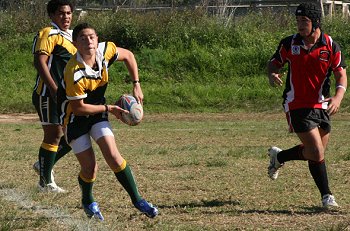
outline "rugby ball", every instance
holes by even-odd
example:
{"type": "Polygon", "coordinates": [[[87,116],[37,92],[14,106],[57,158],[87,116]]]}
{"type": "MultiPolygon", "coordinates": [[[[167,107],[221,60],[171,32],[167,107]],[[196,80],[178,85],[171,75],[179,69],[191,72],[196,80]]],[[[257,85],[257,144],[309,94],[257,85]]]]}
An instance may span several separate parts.
{"type": "Polygon", "coordinates": [[[122,122],[131,126],[135,126],[139,124],[143,118],[143,109],[142,105],[138,103],[134,97],[131,95],[125,94],[121,96],[120,97],[115,104],[120,107],[124,109],[129,111],[129,113],[122,113],[121,120],[122,122]]]}

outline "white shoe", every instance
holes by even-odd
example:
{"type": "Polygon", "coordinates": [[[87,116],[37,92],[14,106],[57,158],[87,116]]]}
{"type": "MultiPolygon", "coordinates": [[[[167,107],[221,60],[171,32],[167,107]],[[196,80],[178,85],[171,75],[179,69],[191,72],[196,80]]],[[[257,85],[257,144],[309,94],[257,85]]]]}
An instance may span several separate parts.
{"type": "Polygon", "coordinates": [[[39,191],[44,192],[61,193],[66,193],[66,190],[63,189],[58,186],[54,183],[51,183],[44,186],[41,186],[39,183],[38,186],[39,191]]]}
{"type": "Polygon", "coordinates": [[[335,200],[334,196],[330,194],[327,194],[323,196],[322,199],[322,204],[324,208],[330,208],[339,207],[339,206],[335,200]]]}
{"type": "MultiPolygon", "coordinates": [[[[38,160],[37,163],[36,161],[33,165],[33,168],[38,175],[40,175],[40,164],[38,160]]],[[[51,182],[55,184],[56,185],[54,178],[54,172],[52,169],[51,174],[51,182]]]]}
{"type": "Polygon", "coordinates": [[[281,151],[282,151],[280,148],[276,147],[272,147],[268,149],[268,154],[270,158],[270,163],[268,167],[268,173],[269,177],[273,180],[276,180],[278,177],[278,173],[279,173],[278,169],[284,165],[282,164],[280,164],[277,158],[277,154],[281,151]]]}

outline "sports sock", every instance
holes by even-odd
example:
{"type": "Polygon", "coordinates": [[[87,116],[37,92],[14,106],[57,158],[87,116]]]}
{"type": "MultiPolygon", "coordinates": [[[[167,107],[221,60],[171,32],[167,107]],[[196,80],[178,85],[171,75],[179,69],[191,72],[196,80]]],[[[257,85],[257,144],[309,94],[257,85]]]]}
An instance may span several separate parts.
{"type": "Polygon", "coordinates": [[[51,174],[51,173],[54,163],[58,147],[59,146],[48,144],[47,144],[43,142],[39,150],[39,154],[40,174],[40,185],[43,186],[47,184],[52,183],[51,174]]]}
{"type": "Polygon", "coordinates": [[[59,147],[58,145],[58,150],[56,155],[54,164],[56,164],[58,160],[67,154],[71,149],[71,148],[67,143],[64,136],[62,136],[60,140],[59,147]]]}
{"type": "Polygon", "coordinates": [[[319,162],[311,161],[309,159],[308,163],[310,172],[322,196],[326,194],[332,194],[329,188],[328,182],[328,178],[326,169],[325,160],[323,160],[319,162]]]}
{"type": "Polygon", "coordinates": [[[278,160],[281,164],[288,161],[295,160],[305,160],[305,158],[303,156],[302,151],[304,146],[302,144],[286,150],[282,150],[282,151],[278,153],[277,158],[278,160]]]}
{"type": "Polygon", "coordinates": [[[81,172],[78,177],[78,180],[79,184],[82,194],[82,204],[88,205],[95,201],[92,193],[92,191],[93,186],[95,179],[96,178],[92,179],[87,179],[83,177],[82,178],[81,172]]]}
{"type": "Polygon", "coordinates": [[[113,169],[114,172],[117,179],[128,193],[131,199],[132,203],[136,203],[136,202],[141,200],[142,199],[138,191],[136,183],[132,173],[131,169],[128,164],[127,165],[125,159],[121,166],[117,169],[113,169]]]}

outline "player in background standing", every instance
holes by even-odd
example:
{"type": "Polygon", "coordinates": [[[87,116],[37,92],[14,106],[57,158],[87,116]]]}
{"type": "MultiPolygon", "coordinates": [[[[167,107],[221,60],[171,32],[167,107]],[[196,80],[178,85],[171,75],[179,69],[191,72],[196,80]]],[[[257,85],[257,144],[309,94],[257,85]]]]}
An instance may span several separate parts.
{"type": "Polygon", "coordinates": [[[77,51],[72,42],[72,30],[69,29],[72,20],[73,6],[70,0],[50,0],[47,5],[47,12],[52,22],[50,27],[44,28],[38,32],[34,39],[33,45],[34,65],[38,73],[32,97],[33,104],[36,109],[40,119],[44,133],[44,137],[39,150],[39,161],[33,164],[33,168],[39,173],[40,177],[38,186],[41,191],[57,192],[58,193],[66,191],[56,185],[53,177],[52,170],[54,165],[57,161],[71,150],[64,138],[62,128],[59,124],[59,118],[57,110],[56,93],[59,86],[63,78],[63,71],[66,64],[73,54],[77,51]]]}
{"type": "Polygon", "coordinates": [[[105,160],[113,172],[116,178],[128,193],[134,206],[147,216],[153,218],[158,214],[157,208],[142,198],[139,192],[130,167],[126,161],[121,155],[117,147],[112,129],[108,119],[108,113],[111,113],[119,119],[121,118],[121,112],[129,112],[115,105],[106,105],[105,94],[109,79],[108,73],[108,69],[113,62],[118,61],[124,62],[133,81],[133,94],[138,102],[142,104],[143,98],[143,93],[139,81],[138,70],[137,63],[133,54],[129,50],[118,47],[112,42],[104,42],[98,43],[98,37],[95,31],[90,25],[84,23],[76,26],[73,31],[73,43],[77,47],[78,51],[67,64],[64,73],[64,82],[58,92],[58,100],[61,110],[61,122],[64,126],[65,135],[68,142],[71,146],[80,164],[81,168],[78,178],[78,180],[82,193],[82,203],[84,211],[89,218],[94,217],[100,220],[104,220],[97,203],[94,198],[92,192],[97,173],[97,165],[94,151],[92,147],[91,138],[97,143],[103,155],[105,160]]]}
{"type": "Polygon", "coordinates": [[[347,80],[345,60],[341,52],[340,46],[328,35],[322,32],[320,27],[321,19],[321,10],[318,5],[311,3],[302,3],[297,7],[296,14],[296,18],[298,33],[285,38],[280,43],[275,53],[268,64],[268,76],[270,85],[275,86],[282,86],[283,82],[280,73],[282,67],[288,62],[288,73],[286,79],[286,84],[283,96],[283,105],[291,132],[295,132],[302,143],[287,150],[282,150],[276,147],[269,148],[270,163],[268,169],[269,177],[274,180],[278,178],[278,169],[283,166],[285,162],[293,160],[304,160],[308,161],[309,170],[320,192],[323,207],[328,208],[338,206],[332,193],[329,187],[325,159],[325,152],[329,139],[331,128],[330,116],[338,112],[342,100],[347,87],[347,80]],[[330,78],[332,71],[335,78],[335,95],[330,97],[330,78]]]}

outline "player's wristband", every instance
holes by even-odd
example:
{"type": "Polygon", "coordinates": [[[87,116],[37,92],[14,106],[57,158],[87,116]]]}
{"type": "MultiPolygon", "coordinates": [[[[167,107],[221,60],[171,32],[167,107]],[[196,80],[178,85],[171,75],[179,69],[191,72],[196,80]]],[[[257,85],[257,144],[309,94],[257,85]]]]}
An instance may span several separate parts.
{"type": "Polygon", "coordinates": [[[135,80],[134,79],[133,84],[140,83],[140,81],[139,80],[135,80]]]}
{"type": "Polygon", "coordinates": [[[103,105],[105,106],[105,112],[108,112],[108,106],[107,105],[103,105]]]}
{"type": "Polygon", "coordinates": [[[339,88],[345,89],[343,90],[346,91],[346,89],[342,84],[341,86],[340,84],[336,86],[336,89],[339,88]]]}

